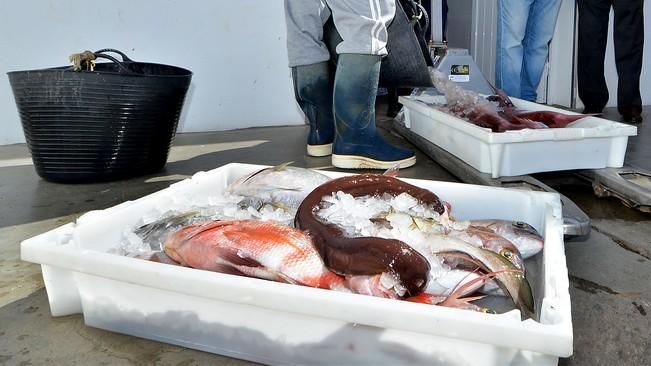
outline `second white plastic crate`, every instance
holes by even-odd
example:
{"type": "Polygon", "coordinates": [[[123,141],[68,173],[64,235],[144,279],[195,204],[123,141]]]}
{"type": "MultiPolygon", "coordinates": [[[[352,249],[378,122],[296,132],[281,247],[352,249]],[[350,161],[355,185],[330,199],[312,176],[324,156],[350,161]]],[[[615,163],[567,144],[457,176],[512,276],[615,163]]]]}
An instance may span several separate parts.
{"type": "MultiPolygon", "coordinates": [[[[567,128],[533,130],[529,129],[496,133],[487,128],[483,128],[434,108],[426,103],[445,104],[445,97],[425,95],[416,97],[400,97],[400,102],[404,105],[405,124],[410,130],[454,155],[482,173],[488,173],[494,178],[505,176],[514,176],[540,172],[580,169],[596,169],[610,167],[616,168],[623,166],[629,136],[634,136],[638,133],[636,127],[591,116],[572,123],[567,128]]],[[[518,109],[529,111],[545,110],[573,114],[560,109],[512,98],[514,103],[518,109]]]]}

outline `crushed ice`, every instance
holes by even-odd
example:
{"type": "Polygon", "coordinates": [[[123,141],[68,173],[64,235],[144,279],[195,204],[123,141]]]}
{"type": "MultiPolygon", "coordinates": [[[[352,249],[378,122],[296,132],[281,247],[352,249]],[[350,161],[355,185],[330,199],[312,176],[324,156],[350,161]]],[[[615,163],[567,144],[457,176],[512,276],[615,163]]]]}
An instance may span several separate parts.
{"type": "Polygon", "coordinates": [[[340,191],[322,198],[322,207],[315,212],[320,220],[339,226],[348,236],[370,236],[392,238],[413,232],[445,233],[446,229],[441,223],[441,215],[430,206],[419,202],[416,198],[406,193],[402,193],[396,196],[385,194],[379,196],[373,195],[354,197],[350,194],[340,191]]]}
{"type": "Polygon", "coordinates": [[[317,218],[327,223],[336,225],[343,231],[345,235],[354,237],[367,236],[401,240],[416,250],[427,258],[431,265],[430,277],[434,279],[444,275],[449,271],[449,267],[443,264],[442,259],[432,254],[428,242],[428,234],[445,234],[452,228],[468,226],[468,222],[462,222],[458,223],[450,219],[447,210],[442,216],[430,206],[419,202],[416,198],[406,193],[395,196],[388,194],[377,196],[372,195],[359,197],[354,197],[350,194],[339,191],[331,195],[323,197],[321,206],[315,213],[317,218]]]}
{"type": "Polygon", "coordinates": [[[121,255],[130,256],[139,256],[161,250],[165,236],[152,237],[158,235],[155,230],[167,230],[174,227],[172,223],[160,227],[156,227],[147,235],[151,234],[152,238],[143,239],[142,235],[137,235],[138,229],[146,225],[154,224],[160,220],[171,220],[175,217],[186,214],[190,217],[181,224],[176,224],[179,228],[193,223],[211,220],[239,220],[252,219],[268,221],[275,221],[289,226],[293,225],[296,208],[278,207],[268,203],[260,203],[260,207],[255,207],[243,196],[225,192],[220,194],[206,195],[176,195],[168,199],[161,200],[162,203],[143,215],[140,219],[124,229],[119,247],[109,252],[121,255]]]}

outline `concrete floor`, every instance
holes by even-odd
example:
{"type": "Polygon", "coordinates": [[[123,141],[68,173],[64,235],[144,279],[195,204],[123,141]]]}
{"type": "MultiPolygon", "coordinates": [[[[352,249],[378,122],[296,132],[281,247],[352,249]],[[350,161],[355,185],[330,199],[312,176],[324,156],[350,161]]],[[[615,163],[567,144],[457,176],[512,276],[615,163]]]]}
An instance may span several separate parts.
{"type": "MultiPolygon", "coordinates": [[[[126,200],[135,199],[164,188],[201,170],[208,170],[230,162],[237,162],[273,165],[292,160],[296,166],[331,169],[329,158],[311,158],[304,154],[305,126],[262,128],[225,132],[178,135],[165,169],[159,173],[118,182],[77,185],[54,184],[40,179],[35,172],[25,145],[0,146],[0,365],[152,365],[247,365],[251,363],[206,353],[86,327],[80,315],[58,318],[51,318],[39,266],[19,260],[19,243],[25,239],[74,220],[84,212],[113,206],[126,200]]],[[[594,230],[587,242],[566,242],[566,255],[570,272],[575,356],[560,361],[562,365],[651,365],[651,279],[651,217],[623,206],[615,199],[599,199],[593,196],[590,186],[565,173],[540,178],[572,199],[592,217],[594,230]]],[[[419,152],[417,166],[400,172],[402,177],[453,181],[457,179],[419,152]]],[[[646,133],[630,141],[629,156],[639,167],[649,163],[650,151],[640,141],[646,133]]],[[[403,145],[410,144],[392,135],[393,140],[403,145]]]]}

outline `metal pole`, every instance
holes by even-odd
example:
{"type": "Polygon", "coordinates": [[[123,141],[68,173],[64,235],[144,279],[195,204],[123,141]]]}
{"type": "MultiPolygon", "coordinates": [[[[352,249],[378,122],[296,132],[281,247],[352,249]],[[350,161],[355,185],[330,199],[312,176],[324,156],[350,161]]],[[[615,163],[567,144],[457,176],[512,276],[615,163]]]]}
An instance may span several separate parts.
{"type": "Polygon", "coordinates": [[[431,15],[430,19],[431,27],[431,39],[432,43],[437,44],[443,44],[443,0],[431,0],[431,15]]]}

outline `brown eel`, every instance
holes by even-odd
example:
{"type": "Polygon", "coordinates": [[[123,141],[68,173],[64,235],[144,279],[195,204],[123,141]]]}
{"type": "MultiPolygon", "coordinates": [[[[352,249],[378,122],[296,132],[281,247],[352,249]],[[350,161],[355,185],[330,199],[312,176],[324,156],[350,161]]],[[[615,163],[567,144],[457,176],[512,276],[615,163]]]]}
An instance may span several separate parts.
{"type": "Polygon", "coordinates": [[[341,191],[350,194],[354,197],[388,194],[396,195],[406,193],[416,198],[422,203],[430,205],[435,211],[441,214],[444,212],[444,206],[438,197],[429,190],[423,189],[389,176],[374,174],[361,174],[335,179],[325,183],[315,189],[307,196],[299,207],[295,219],[296,227],[307,231],[312,237],[316,247],[328,268],[341,275],[375,275],[387,272],[393,274],[407,290],[407,296],[413,296],[423,291],[427,283],[430,266],[426,258],[401,240],[373,237],[348,237],[337,225],[324,223],[315,216],[323,197],[341,191]]]}

